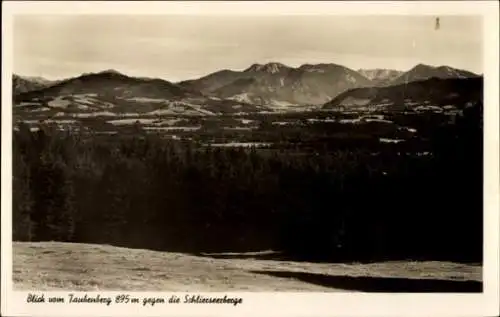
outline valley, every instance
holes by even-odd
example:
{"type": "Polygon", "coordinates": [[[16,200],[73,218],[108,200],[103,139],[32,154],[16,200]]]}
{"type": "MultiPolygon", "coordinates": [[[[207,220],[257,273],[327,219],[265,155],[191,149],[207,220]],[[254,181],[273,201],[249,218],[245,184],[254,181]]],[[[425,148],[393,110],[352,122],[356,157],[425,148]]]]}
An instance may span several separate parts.
{"type": "Polygon", "coordinates": [[[29,85],[30,79],[15,75],[13,86],[18,88],[20,79],[25,84],[21,90],[14,90],[13,101],[14,130],[18,130],[21,123],[33,131],[45,128],[96,135],[118,135],[139,133],[157,134],[165,138],[190,141],[204,145],[270,143],[278,147],[285,145],[281,136],[293,133],[311,134],[328,133],[327,139],[344,139],[355,130],[366,142],[395,143],[416,139],[421,131],[415,125],[425,117],[442,122],[454,122],[468,108],[482,102],[482,77],[448,67],[433,67],[420,64],[405,73],[388,70],[361,70],[357,72],[335,64],[303,65],[295,69],[278,63],[255,64],[241,72],[225,70],[195,80],[173,83],[160,79],[129,77],[113,69],[52,82],[38,80],[29,85]],[[410,81],[406,84],[389,86],[379,82],[388,76],[396,80],[403,76],[410,81]],[[305,101],[311,93],[307,85],[312,85],[319,95],[329,95],[329,99],[305,101]],[[339,83],[345,80],[350,83],[347,90],[337,90],[338,84],[332,86],[327,83],[339,83]],[[240,86],[240,81],[252,81],[250,86],[240,86]],[[358,78],[356,81],[344,78],[358,78]]]}

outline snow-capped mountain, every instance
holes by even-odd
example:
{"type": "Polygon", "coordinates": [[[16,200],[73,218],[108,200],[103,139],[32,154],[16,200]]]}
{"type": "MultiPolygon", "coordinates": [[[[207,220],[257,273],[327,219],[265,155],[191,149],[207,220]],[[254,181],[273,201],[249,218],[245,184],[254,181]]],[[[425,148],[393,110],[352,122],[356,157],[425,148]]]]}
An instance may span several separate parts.
{"type": "Polygon", "coordinates": [[[452,106],[459,109],[465,107],[469,103],[474,104],[483,102],[483,77],[465,78],[440,78],[434,77],[429,79],[390,86],[378,87],[369,87],[352,89],[341,94],[323,106],[324,109],[338,109],[373,108],[380,108],[388,110],[403,110],[423,106],[439,107],[452,106]]]}
{"type": "Polygon", "coordinates": [[[423,64],[419,64],[414,67],[408,71],[403,73],[399,76],[393,79],[386,82],[387,85],[396,85],[411,82],[417,81],[424,80],[434,77],[443,79],[448,78],[471,78],[478,77],[478,75],[471,72],[454,68],[447,66],[442,66],[436,67],[428,65],[423,64]]]}
{"type": "Polygon", "coordinates": [[[59,81],[53,81],[46,79],[42,77],[26,76],[20,76],[16,74],[13,74],[12,79],[12,84],[13,94],[17,94],[36,90],[48,87],[57,83],[59,81]]]}
{"type": "Polygon", "coordinates": [[[87,116],[99,115],[104,112],[117,114],[132,113],[147,113],[157,111],[163,114],[180,114],[188,112],[200,115],[251,111],[260,111],[264,108],[237,100],[222,100],[205,96],[197,90],[192,90],[164,80],[155,78],[138,78],[125,75],[113,70],[108,70],[96,73],[88,73],[72,78],[63,80],[56,84],[50,86],[13,95],[14,109],[23,111],[44,113],[48,115],[59,113],[83,114],[87,116]]]}
{"type": "Polygon", "coordinates": [[[242,71],[223,71],[211,74],[196,80],[181,82],[179,85],[192,88],[196,87],[206,94],[216,96],[221,98],[238,99],[244,98],[246,101],[261,105],[283,104],[302,105],[318,105],[326,102],[347,89],[370,85],[371,81],[353,70],[340,65],[332,64],[318,64],[314,65],[308,64],[295,68],[279,63],[269,63],[265,64],[254,64],[242,71]]]}
{"type": "Polygon", "coordinates": [[[351,93],[351,89],[371,87],[372,91],[378,91],[376,87],[397,86],[430,79],[465,79],[479,77],[476,74],[447,66],[436,67],[420,64],[403,73],[394,70],[376,69],[355,71],[341,65],[333,64],[305,64],[299,67],[291,67],[278,62],[265,64],[254,64],[242,71],[222,70],[197,79],[174,83],[159,78],[135,77],[127,76],[115,70],[107,70],[96,73],[88,73],[72,78],[55,81],[50,81],[43,78],[13,76],[13,95],[15,104],[31,105],[35,109],[71,108],[75,106],[77,110],[92,110],[92,105],[103,105],[96,108],[101,110],[113,107],[118,111],[157,109],[171,103],[176,102],[216,113],[225,113],[237,111],[259,111],[263,109],[281,109],[304,107],[322,106],[347,91],[351,93]]]}
{"type": "Polygon", "coordinates": [[[243,72],[250,73],[260,73],[262,72],[272,74],[276,74],[282,72],[286,72],[290,70],[291,68],[281,63],[271,62],[273,63],[261,64],[253,64],[243,72]]]}
{"type": "Polygon", "coordinates": [[[383,84],[399,76],[405,72],[397,70],[389,69],[385,69],[377,68],[375,69],[359,69],[358,72],[362,75],[369,79],[375,84],[383,84]]]}

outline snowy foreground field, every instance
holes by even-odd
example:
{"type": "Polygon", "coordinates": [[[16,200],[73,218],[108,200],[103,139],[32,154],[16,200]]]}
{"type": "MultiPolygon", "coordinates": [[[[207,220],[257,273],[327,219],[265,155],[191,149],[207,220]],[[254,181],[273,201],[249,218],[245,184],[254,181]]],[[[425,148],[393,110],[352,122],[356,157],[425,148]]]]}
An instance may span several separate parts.
{"type": "Polygon", "coordinates": [[[147,250],[122,248],[104,245],[79,244],[54,242],[32,243],[14,242],[13,247],[13,269],[14,289],[19,290],[65,290],[88,291],[104,290],[201,292],[218,291],[311,291],[315,292],[334,291],[391,292],[480,292],[482,288],[482,267],[478,265],[469,265],[446,262],[418,262],[402,261],[364,264],[354,263],[314,263],[257,259],[260,255],[247,254],[243,255],[196,256],[177,253],[159,252],[147,250]]]}

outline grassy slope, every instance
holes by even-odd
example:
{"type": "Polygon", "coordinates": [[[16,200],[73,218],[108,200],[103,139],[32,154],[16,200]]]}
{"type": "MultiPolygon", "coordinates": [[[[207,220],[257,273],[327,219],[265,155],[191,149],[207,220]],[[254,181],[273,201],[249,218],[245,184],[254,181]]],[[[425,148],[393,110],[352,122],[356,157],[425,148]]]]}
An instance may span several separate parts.
{"type": "Polygon", "coordinates": [[[461,281],[481,281],[481,266],[466,265],[447,262],[391,262],[367,264],[324,264],[300,262],[247,259],[218,259],[183,254],[114,247],[106,245],[77,244],[56,242],[28,243],[14,242],[13,247],[13,271],[14,287],[19,290],[71,290],[86,291],[109,290],[150,291],[176,291],[180,292],[197,291],[270,291],[342,291],[345,287],[336,288],[334,284],[328,285],[324,283],[307,282],[296,277],[304,274],[342,278],[349,277],[390,277],[446,280],[453,283],[461,281]],[[263,272],[270,272],[273,274],[260,274],[263,272]]]}

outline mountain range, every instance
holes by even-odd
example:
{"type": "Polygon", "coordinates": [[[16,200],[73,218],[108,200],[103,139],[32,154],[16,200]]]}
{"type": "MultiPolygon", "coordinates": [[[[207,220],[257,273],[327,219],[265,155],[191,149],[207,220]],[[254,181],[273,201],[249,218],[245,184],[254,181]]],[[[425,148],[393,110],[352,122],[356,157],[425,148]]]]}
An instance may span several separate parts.
{"type": "MultiPolygon", "coordinates": [[[[295,68],[279,63],[255,64],[241,71],[221,70],[197,79],[183,81],[175,83],[156,78],[140,78],[127,76],[115,70],[108,70],[96,73],[89,73],[67,79],[52,81],[41,78],[13,75],[13,96],[15,104],[28,104],[51,108],[55,105],[67,104],[67,109],[74,107],[75,99],[81,101],[77,108],[84,109],[96,106],[102,110],[103,105],[111,105],[134,111],[155,110],[168,108],[173,106],[202,112],[221,113],[270,109],[288,109],[298,106],[331,106],[344,96],[370,95],[370,99],[379,100],[375,96],[384,95],[384,87],[397,87],[394,91],[401,91],[406,85],[409,91],[413,91],[410,84],[427,80],[435,84],[431,79],[465,79],[481,77],[473,73],[447,66],[436,67],[420,64],[405,72],[388,69],[361,69],[356,71],[338,64],[306,64],[295,68]]],[[[416,89],[415,93],[425,96],[427,91],[416,89]]]]}
{"type": "Polygon", "coordinates": [[[242,101],[255,104],[276,106],[303,105],[320,105],[330,100],[340,93],[352,88],[366,86],[371,84],[370,80],[357,72],[341,65],[331,64],[303,65],[297,68],[293,68],[280,63],[269,63],[267,64],[255,64],[242,71],[230,71],[226,70],[210,74],[204,77],[179,83],[181,86],[188,87],[201,91],[205,94],[221,98],[242,101]]]}

